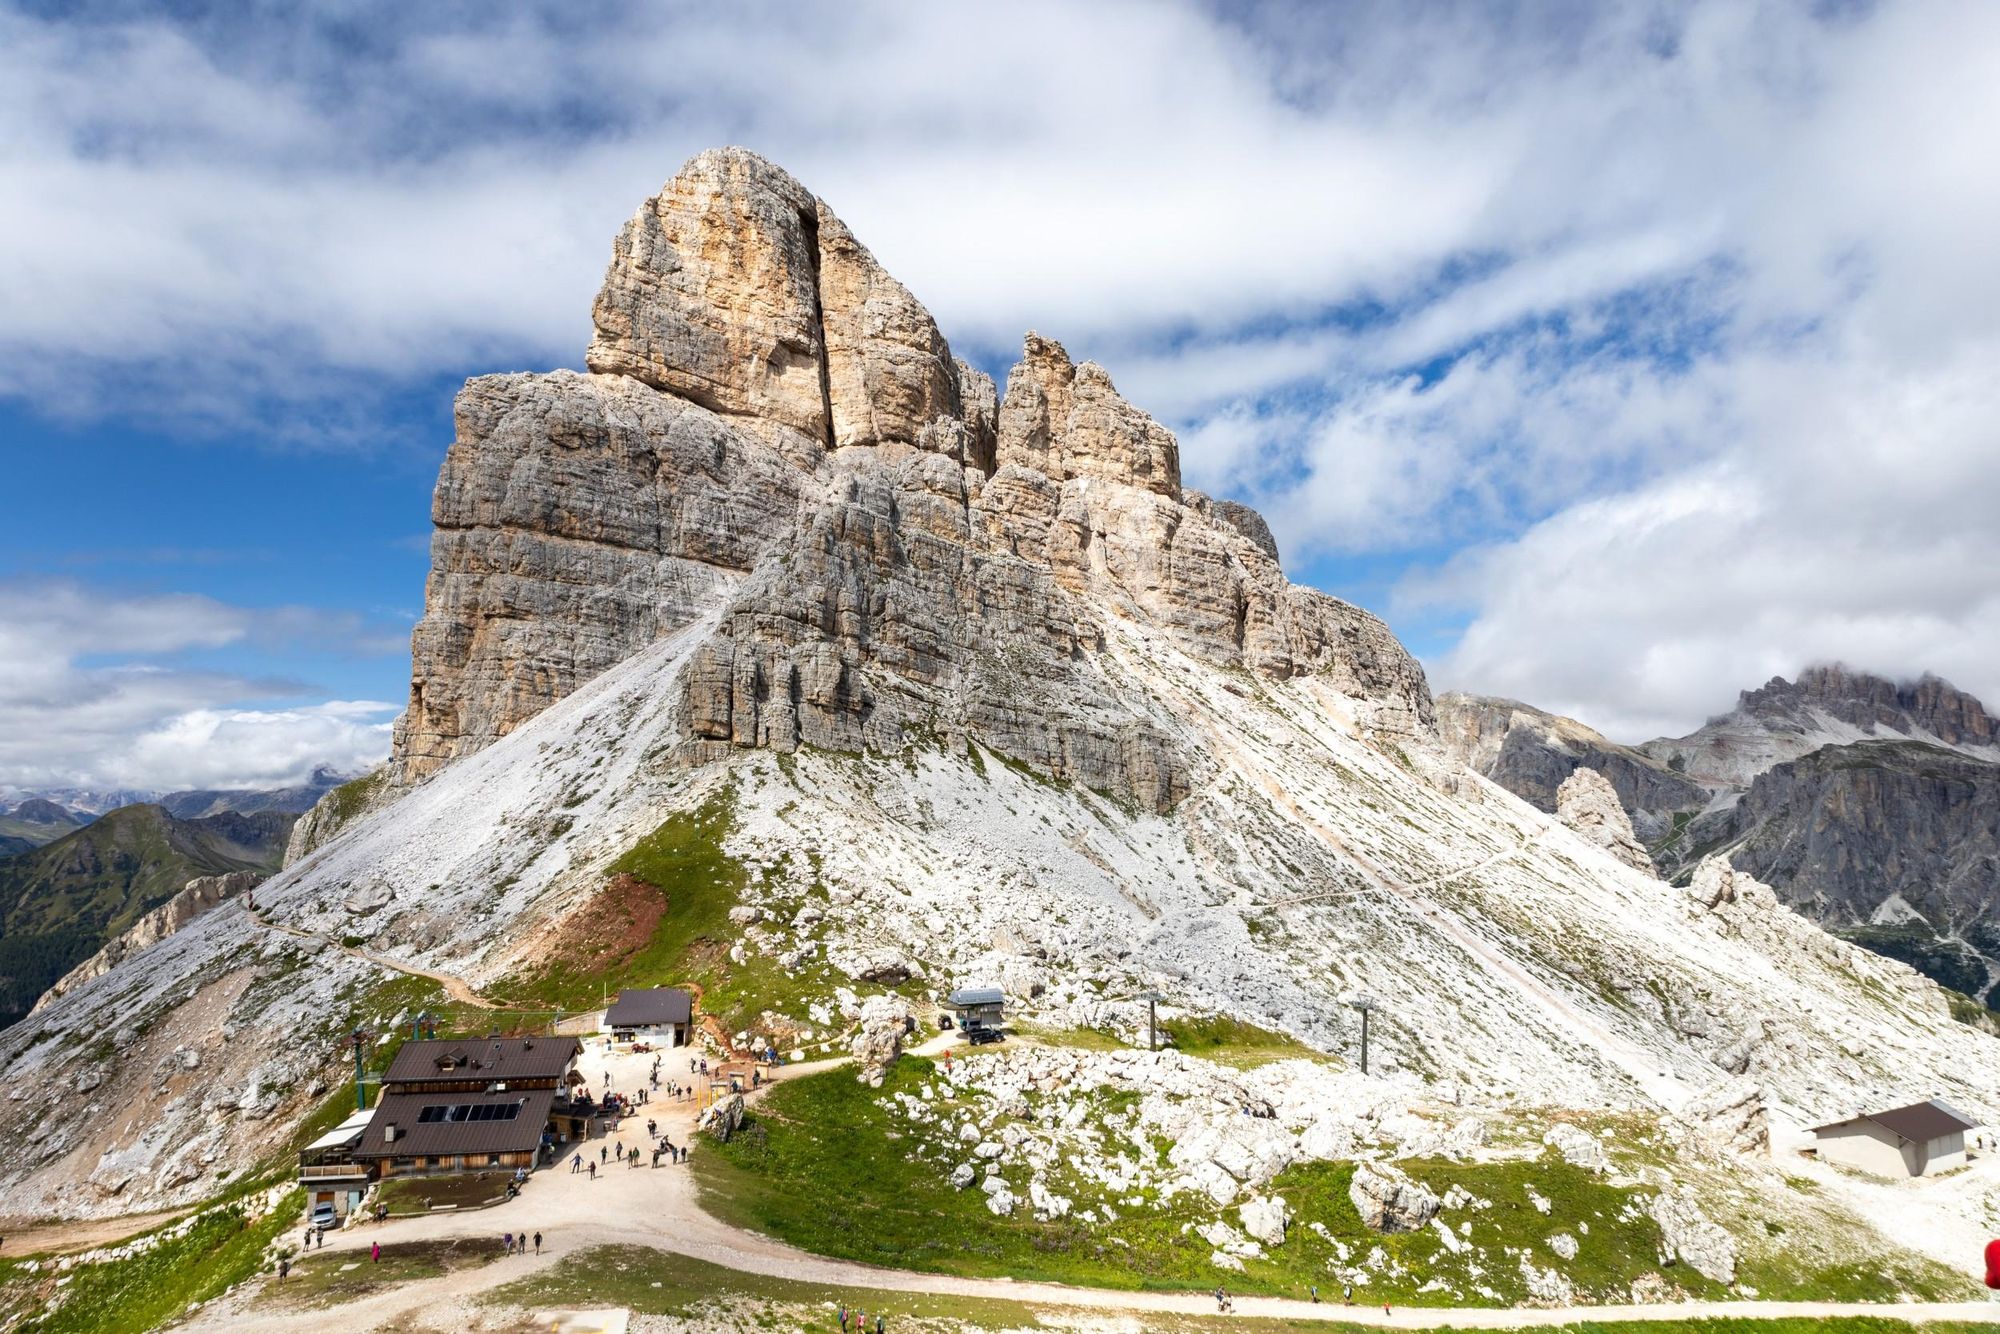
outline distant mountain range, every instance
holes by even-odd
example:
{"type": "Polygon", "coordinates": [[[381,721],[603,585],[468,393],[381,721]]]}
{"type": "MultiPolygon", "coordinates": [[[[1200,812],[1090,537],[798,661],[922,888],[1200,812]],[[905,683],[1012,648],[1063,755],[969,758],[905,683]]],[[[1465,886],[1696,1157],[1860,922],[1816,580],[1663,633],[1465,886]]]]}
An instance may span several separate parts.
{"type": "Polygon", "coordinates": [[[1664,876],[1683,884],[1703,857],[1718,853],[1774,888],[1788,904],[1849,939],[1911,963],[1944,984],[2000,1009],[2000,727],[1978,699],[1931,675],[1904,684],[1830,664],[1741,693],[1736,707],[1686,736],[1624,746],[1577,722],[1510,700],[1450,693],[1438,699],[1439,729],[1458,758],[1542,810],[1554,811],[1555,788],[1577,767],[1597,768],[1610,781],[1664,876]]]}
{"type": "Polygon", "coordinates": [[[229,813],[250,814],[269,811],[298,815],[311,808],[324,794],[351,778],[327,767],[318,767],[303,784],[267,789],[197,789],[168,792],[134,789],[8,789],[0,797],[0,856],[43,846],[110,811],[136,805],[155,804],[181,820],[229,813]]]}
{"type": "MultiPolygon", "coordinates": [[[[277,869],[296,813],[287,810],[225,811],[184,820],[157,803],[126,806],[78,826],[81,817],[64,811],[71,821],[56,838],[0,856],[0,1026],[25,1015],[45,988],[153,908],[173,897],[193,878],[242,871],[268,873],[277,869]]],[[[46,800],[30,799],[9,814],[14,821],[25,807],[31,816],[45,814],[46,800]]],[[[58,818],[31,822],[38,830],[60,827],[58,818]]]]}

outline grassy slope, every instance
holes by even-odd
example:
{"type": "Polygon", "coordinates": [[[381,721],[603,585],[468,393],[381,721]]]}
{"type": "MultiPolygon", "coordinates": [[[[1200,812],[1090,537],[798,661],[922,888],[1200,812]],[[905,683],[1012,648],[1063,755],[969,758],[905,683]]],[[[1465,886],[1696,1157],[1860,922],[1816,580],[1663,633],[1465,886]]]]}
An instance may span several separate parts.
{"type": "Polygon", "coordinates": [[[492,990],[512,1000],[575,1010],[598,1007],[602,997],[624,987],[689,986],[700,989],[702,1010],[718,1016],[730,1032],[748,1026],[764,1008],[789,1013],[801,1011],[807,1000],[827,997],[842,980],[817,961],[796,974],[788,973],[774,960],[751,951],[741,964],[729,959],[729,948],[744,933],[728,916],[752,883],[750,870],[726,852],[724,845],[735,824],[734,795],[726,789],[711,796],[695,811],[675,814],[607,869],[610,876],[630,876],[639,883],[638,893],[658,895],[659,919],[650,936],[623,957],[606,960],[559,953],[540,967],[505,979],[492,990]]]}
{"type": "Polygon", "coordinates": [[[74,1269],[61,1289],[61,1305],[47,1310],[43,1281],[19,1265],[8,1265],[0,1290],[21,1323],[8,1327],[24,1334],[124,1334],[151,1329],[183,1313],[191,1303],[208,1301],[259,1271],[265,1248],[296,1223],[304,1196],[296,1191],[261,1219],[250,1223],[239,1206],[220,1210],[201,1220],[188,1233],[135,1256],[74,1269]]]}
{"type": "MultiPolygon", "coordinates": [[[[735,1330],[835,1329],[834,1308],[883,1314],[897,1334],[963,1334],[967,1331],[1073,1329],[1077,1322],[1066,1314],[1042,1319],[1048,1308],[1007,1301],[840,1287],[741,1273],[689,1257],[632,1247],[601,1247],[569,1257],[549,1271],[496,1288],[486,1300],[502,1307],[536,1308],[622,1305],[637,1313],[679,1318],[711,1334],[735,1330]]],[[[1550,1334],[1909,1334],[1918,1327],[1930,1334],[1971,1334],[1990,1327],[1954,1322],[1914,1326],[1899,1320],[1872,1317],[1807,1320],[1676,1319],[1664,1315],[1660,1320],[1618,1324],[1584,1321],[1550,1327],[1550,1334]]],[[[1336,1305],[1325,1320],[1222,1320],[1206,1317],[1147,1314],[1144,1328],[1157,1334],[1206,1334],[1250,1328],[1282,1334],[1358,1334],[1370,1328],[1336,1320],[1336,1305]]]]}
{"type": "MultiPolygon", "coordinates": [[[[1290,1204],[1295,1220],[1287,1241],[1233,1275],[1210,1264],[1211,1246],[1186,1228],[1217,1217],[1208,1200],[1184,1195],[1135,1207],[1120,1198],[1116,1223],[1092,1225],[1069,1218],[1038,1222],[1024,1204],[1004,1219],[991,1215],[978,1188],[955,1190],[946,1179],[963,1146],[938,1151],[926,1134],[879,1101],[898,1091],[914,1096],[931,1078],[930,1062],[906,1057],[879,1094],[838,1070],[786,1084],[767,1094],[746,1133],[695,1158],[705,1205],[725,1219],[820,1253],[866,1262],[973,1276],[1009,1276],[1112,1287],[1208,1288],[1220,1280],[1239,1290],[1302,1297],[1310,1284],[1337,1291],[1331,1269],[1383,1252],[1359,1294],[1403,1304],[1459,1305],[1522,1301],[1528,1294],[1517,1254],[1568,1277],[1582,1300],[1627,1301],[1632,1281],[1659,1270],[1657,1226],[1637,1206],[1648,1190],[1616,1185],[1556,1158],[1472,1163],[1414,1159],[1400,1165],[1441,1195],[1456,1183],[1491,1205],[1449,1214],[1452,1227],[1470,1222],[1469,1248],[1454,1254],[1433,1230],[1389,1236],[1365,1228],[1348,1196],[1351,1163],[1308,1163],[1288,1168],[1269,1187],[1290,1204]],[[1580,1242],[1576,1258],[1561,1262],[1547,1244],[1560,1231],[1580,1242]],[[1550,1204],[1547,1215],[1533,1207],[1530,1188],[1550,1204]]],[[[1728,1219],[1734,1232],[1763,1238],[1744,1247],[1741,1278],[1768,1298],[1890,1300],[1900,1291],[1933,1298],[1963,1297],[1963,1283],[1921,1262],[1876,1256],[1880,1243],[1833,1217],[1794,1237],[1768,1217],[1800,1221],[1813,1209],[1810,1201],[1786,1201],[1755,1215],[1728,1219]]],[[[1691,1298],[1723,1298],[1726,1290],[1681,1266],[1664,1275],[1691,1298]]],[[[1083,1207],[1102,1202],[1096,1187],[1060,1173],[1050,1184],[1083,1207]]],[[[959,1103],[940,1097],[938,1122],[959,1103]]],[[[1106,1111],[1118,1107],[1118,1093],[1101,1092],[1106,1111]]],[[[1017,1193],[1025,1188],[1025,1173],[1008,1170],[1017,1193]]]]}
{"type": "Polygon", "coordinates": [[[293,816],[276,813],[179,821],[155,805],[123,807],[42,847],[0,860],[0,1024],[24,1014],[45,988],[149,910],[168,900],[191,878],[241,870],[274,871],[278,866],[293,816]]]}

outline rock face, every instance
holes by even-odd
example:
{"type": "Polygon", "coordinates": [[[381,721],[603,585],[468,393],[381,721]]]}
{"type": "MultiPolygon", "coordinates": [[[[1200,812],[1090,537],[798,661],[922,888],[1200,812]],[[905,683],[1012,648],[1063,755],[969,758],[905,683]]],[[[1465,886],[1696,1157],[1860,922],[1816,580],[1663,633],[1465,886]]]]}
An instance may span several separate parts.
{"type": "Polygon", "coordinates": [[[1578,767],[1557,789],[1556,814],[1562,822],[1590,843],[1602,849],[1623,863],[1647,874],[1654,874],[1654,866],[1644,847],[1635,837],[1632,825],[1614,789],[1601,773],[1588,767],[1578,767]]]}
{"type": "Polygon", "coordinates": [[[142,916],[138,921],[52,985],[36,1003],[33,1010],[38,1011],[68,991],[110,971],[117,964],[166,938],[209,910],[248,891],[266,877],[262,872],[243,871],[191,879],[173,898],[142,916]]]}
{"type": "Polygon", "coordinates": [[[1061,345],[1030,333],[1004,392],[955,358],[929,315],[823,204],[776,167],[738,149],[697,156],[621,232],[594,314],[591,372],[486,377],[466,385],[434,502],[433,568],[413,646],[412,699],[397,731],[392,776],[406,786],[487,745],[640,648],[712,615],[720,619],[684,684],[685,763],[707,762],[737,747],[897,752],[917,742],[989,749],[1151,810],[1166,810],[1188,792],[1190,760],[1105,668],[1107,617],[1163,633],[1204,660],[1278,680],[1309,673],[1349,696],[1363,728],[1407,735],[1428,728],[1432,708],[1421,670],[1374,616],[1283,578],[1266,524],[1243,507],[1182,493],[1174,436],[1120,396],[1101,367],[1073,364],[1061,345]]]}
{"type": "Polygon", "coordinates": [[[1556,813],[1560,785],[1579,768],[1594,768],[1610,782],[1638,837],[1651,843],[1669,832],[1675,815],[1700,810],[1711,798],[1710,790],[1669,768],[1665,761],[1612,741],[1578,721],[1556,715],[1510,700],[1451,692],[1437,700],[1438,731],[1451,755],[1544,812],[1556,813]]]}
{"type": "Polygon", "coordinates": [[[2000,764],[1924,743],[1878,741],[1823,747],[1760,773],[1736,803],[1696,819],[1669,852],[1683,862],[1718,851],[1776,891],[1782,901],[1837,931],[1913,964],[1952,988],[2000,1005],[2000,860],[2000,764]]]}

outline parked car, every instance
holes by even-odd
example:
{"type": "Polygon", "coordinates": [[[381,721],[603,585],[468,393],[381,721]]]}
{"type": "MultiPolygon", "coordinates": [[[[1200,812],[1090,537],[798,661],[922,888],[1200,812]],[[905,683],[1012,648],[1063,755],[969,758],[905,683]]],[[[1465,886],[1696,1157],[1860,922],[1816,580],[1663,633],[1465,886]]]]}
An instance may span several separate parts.
{"type": "Polygon", "coordinates": [[[975,1046],[1001,1042],[1004,1038],[1004,1032],[1000,1028],[982,1025],[969,1025],[964,1027],[963,1032],[968,1042],[975,1046]]]}
{"type": "Polygon", "coordinates": [[[310,1226],[334,1231],[341,1225],[333,1203],[327,1202],[314,1206],[310,1216],[310,1226]]]}

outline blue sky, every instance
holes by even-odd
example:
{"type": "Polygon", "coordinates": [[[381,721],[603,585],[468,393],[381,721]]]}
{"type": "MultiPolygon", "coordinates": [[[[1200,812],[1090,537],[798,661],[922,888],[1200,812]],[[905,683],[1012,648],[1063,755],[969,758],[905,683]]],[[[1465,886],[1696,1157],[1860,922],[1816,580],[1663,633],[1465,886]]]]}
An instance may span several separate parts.
{"type": "Polygon", "coordinates": [[[450,435],[449,396],[467,374],[580,365],[594,292],[617,225],[694,151],[739,141],[788,166],[929,305],[959,352],[1002,375],[1027,327],[1061,339],[1178,431],[1191,483],[1256,504],[1274,523],[1292,575],[1378,610],[1424,659],[1435,685],[1524,697],[1630,740],[1689,728],[1768,676],[1834,657],[1895,676],[1935,670],[1990,698],[2000,694],[2000,446],[1999,176],[1991,170],[1991,127],[2000,120],[2000,9],[1980,3],[1712,4],[1638,4],[783,6],[638,5],[613,26],[560,6],[49,5],[0,6],[0,453],[8,488],[0,540],[0,785],[165,786],[282,781],[321,761],[354,768],[379,756],[407,685],[407,629],[421,608],[429,488],[450,435]]]}

